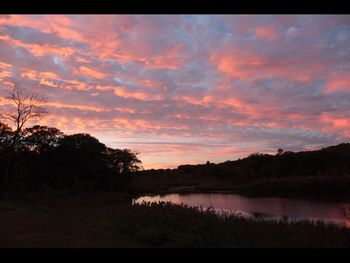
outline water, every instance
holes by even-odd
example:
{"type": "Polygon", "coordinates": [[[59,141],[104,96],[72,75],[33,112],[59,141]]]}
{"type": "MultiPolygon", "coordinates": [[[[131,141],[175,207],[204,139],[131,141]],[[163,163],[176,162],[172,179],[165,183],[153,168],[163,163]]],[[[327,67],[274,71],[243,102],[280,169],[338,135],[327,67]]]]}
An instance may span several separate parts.
{"type": "Polygon", "coordinates": [[[248,218],[270,220],[283,219],[288,221],[295,220],[303,220],[307,219],[313,221],[322,220],[325,222],[344,225],[350,228],[350,222],[348,221],[341,215],[340,210],[343,207],[350,207],[350,203],[331,202],[327,202],[308,200],[299,200],[283,198],[265,198],[249,197],[233,194],[167,194],[165,195],[143,196],[138,198],[133,201],[134,203],[167,201],[177,204],[185,204],[191,206],[196,206],[206,208],[212,207],[219,213],[223,211],[242,216],[248,218]]]}

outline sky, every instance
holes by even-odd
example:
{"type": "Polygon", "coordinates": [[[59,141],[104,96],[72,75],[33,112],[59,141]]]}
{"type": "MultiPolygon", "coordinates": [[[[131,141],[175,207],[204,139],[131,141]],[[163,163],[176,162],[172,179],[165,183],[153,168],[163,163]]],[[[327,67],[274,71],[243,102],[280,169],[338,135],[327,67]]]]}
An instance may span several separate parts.
{"type": "MultiPolygon", "coordinates": [[[[287,151],[311,150],[350,141],[350,16],[299,15],[65,15],[1,15],[0,20],[0,92],[11,86],[11,81],[19,81],[23,88],[44,94],[46,98],[45,106],[49,113],[45,119],[31,123],[56,127],[68,134],[79,133],[89,133],[112,148],[127,148],[137,151],[145,169],[156,168],[174,168],[181,164],[192,164],[233,160],[244,157],[255,152],[275,154],[279,147],[287,151]]],[[[0,110],[6,110],[9,105],[5,99],[0,100],[0,110]]]]}

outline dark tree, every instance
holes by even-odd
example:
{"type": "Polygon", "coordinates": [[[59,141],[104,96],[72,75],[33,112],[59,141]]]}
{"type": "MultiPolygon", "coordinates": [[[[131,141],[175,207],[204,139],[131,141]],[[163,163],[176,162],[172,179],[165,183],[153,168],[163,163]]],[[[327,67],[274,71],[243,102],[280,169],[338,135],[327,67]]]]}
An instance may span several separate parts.
{"type": "Polygon", "coordinates": [[[5,98],[7,102],[11,105],[11,109],[7,112],[0,114],[0,119],[4,121],[12,124],[15,128],[13,132],[8,145],[7,146],[7,160],[5,166],[4,172],[1,177],[1,187],[0,198],[4,198],[5,190],[5,186],[12,165],[14,153],[16,149],[19,145],[19,141],[24,126],[29,120],[38,118],[40,119],[47,114],[46,110],[40,106],[44,100],[42,96],[38,93],[34,92],[30,92],[21,87],[16,83],[14,83],[13,87],[9,90],[7,95],[5,98]]]}
{"type": "Polygon", "coordinates": [[[8,148],[13,134],[12,133],[12,129],[7,125],[1,122],[0,123],[0,152],[3,154],[1,155],[5,154],[5,150],[8,148]]]}
{"type": "Polygon", "coordinates": [[[284,153],[284,150],[280,148],[277,150],[277,155],[280,155],[284,153]]]}
{"type": "Polygon", "coordinates": [[[67,173],[71,174],[73,178],[72,178],[76,186],[81,181],[93,178],[104,166],[104,162],[103,153],[107,147],[102,143],[101,143],[95,138],[88,134],[75,134],[66,136],[61,140],[59,145],[57,148],[57,156],[58,160],[62,166],[61,169],[65,169],[67,173]]]}
{"type": "Polygon", "coordinates": [[[57,147],[64,136],[63,132],[56,128],[44,126],[36,125],[30,128],[26,128],[23,132],[23,137],[22,142],[25,147],[31,151],[39,152],[42,153],[47,151],[52,148],[57,147]]]}
{"type": "Polygon", "coordinates": [[[128,176],[118,176],[121,175],[128,175],[142,168],[141,161],[137,158],[137,154],[127,149],[116,149],[108,148],[97,139],[88,134],[74,134],[62,138],[54,152],[54,157],[57,167],[61,174],[68,175],[67,182],[75,187],[75,189],[79,189],[79,185],[84,184],[95,183],[106,186],[109,182],[113,182],[121,184],[127,184],[128,180],[128,176]]]}
{"type": "Polygon", "coordinates": [[[107,165],[113,169],[119,174],[128,174],[139,170],[142,169],[142,163],[137,157],[137,153],[133,152],[128,149],[117,149],[107,148],[105,153],[106,155],[107,161],[107,165]]]}

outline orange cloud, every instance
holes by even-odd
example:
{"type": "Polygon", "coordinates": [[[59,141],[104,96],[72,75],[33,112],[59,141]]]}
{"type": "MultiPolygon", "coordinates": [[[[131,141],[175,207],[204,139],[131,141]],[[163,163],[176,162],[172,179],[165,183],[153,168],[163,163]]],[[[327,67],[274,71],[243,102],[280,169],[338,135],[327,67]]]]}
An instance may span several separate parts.
{"type": "Polygon", "coordinates": [[[52,87],[57,88],[58,86],[52,82],[44,79],[41,79],[39,84],[44,84],[44,85],[52,87]]]}
{"type": "Polygon", "coordinates": [[[1,70],[0,73],[0,78],[4,78],[9,77],[11,76],[11,72],[9,71],[1,70]]]}
{"type": "Polygon", "coordinates": [[[98,90],[107,91],[113,91],[116,96],[126,98],[131,98],[141,100],[146,100],[153,99],[157,100],[161,99],[161,96],[160,95],[156,95],[148,94],[144,92],[138,91],[130,91],[122,87],[118,86],[103,86],[100,85],[96,86],[97,91],[98,90]]]}
{"type": "Polygon", "coordinates": [[[176,95],[178,96],[174,96],[174,98],[175,100],[184,101],[190,104],[196,105],[207,106],[213,101],[213,96],[209,95],[206,95],[201,98],[201,99],[190,96],[184,95],[176,95]]]}
{"type": "Polygon", "coordinates": [[[188,127],[184,125],[174,124],[161,124],[156,122],[152,122],[147,120],[137,119],[116,118],[115,117],[114,122],[115,128],[121,129],[136,130],[147,130],[151,131],[154,130],[158,130],[160,131],[165,129],[176,130],[186,130],[189,128],[188,127]]]}
{"type": "Polygon", "coordinates": [[[68,83],[65,85],[65,89],[69,89],[69,90],[73,89],[80,90],[89,90],[90,88],[87,84],[76,80],[68,80],[64,82],[68,83]]]}
{"type": "Polygon", "coordinates": [[[142,92],[130,92],[125,89],[121,87],[115,87],[114,90],[114,94],[120,97],[128,98],[132,98],[142,100],[146,100],[148,98],[147,94],[146,94],[142,92]]]}
{"type": "Polygon", "coordinates": [[[135,113],[136,111],[130,108],[121,107],[117,107],[114,109],[122,112],[135,113]]]}
{"type": "Polygon", "coordinates": [[[61,78],[55,73],[53,72],[44,71],[46,72],[40,72],[39,75],[41,78],[51,79],[58,80],[61,78]]]}
{"type": "MultiPolygon", "coordinates": [[[[3,78],[6,78],[11,77],[12,73],[11,74],[12,65],[7,63],[3,62],[0,61],[0,81],[2,77],[3,78]]],[[[4,82],[3,83],[4,85],[4,82]]]]}
{"type": "Polygon", "coordinates": [[[41,105],[43,106],[47,106],[59,108],[67,108],[83,110],[99,112],[108,112],[111,110],[109,109],[104,107],[90,106],[86,105],[70,104],[58,102],[42,102],[41,105]]]}
{"type": "Polygon", "coordinates": [[[57,80],[61,80],[61,79],[56,73],[47,71],[41,72],[34,70],[25,68],[21,68],[21,77],[28,78],[34,80],[48,79],[57,80]]]}
{"type": "Polygon", "coordinates": [[[65,90],[73,90],[71,89],[80,90],[89,90],[90,88],[86,83],[75,80],[65,80],[60,77],[56,73],[47,71],[41,72],[35,70],[29,69],[23,69],[22,67],[21,72],[21,77],[26,78],[33,80],[39,81],[39,84],[43,84],[51,87],[58,88],[65,90]],[[62,85],[58,85],[51,81],[53,80],[60,81],[66,83],[62,85]]]}
{"type": "Polygon", "coordinates": [[[21,77],[24,78],[28,78],[32,80],[38,80],[39,78],[39,72],[34,70],[28,69],[21,69],[21,77]]]}
{"type": "Polygon", "coordinates": [[[114,119],[114,127],[117,129],[124,129],[133,130],[138,129],[132,122],[128,119],[116,118],[118,119],[114,119]]]}
{"type": "Polygon", "coordinates": [[[37,44],[28,44],[23,42],[19,40],[10,38],[8,35],[0,35],[0,40],[4,41],[13,46],[22,47],[26,49],[34,55],[37,56],[51,55],[70,56],[74,54],[75,52],[72,48],[68,47],[52,46],[45,44],[41,45],[37,44]]]}
{"type": "Polygon", "coordinates": [[[81,57],[77,57],[75,58],[77,62],[86,63],[90,63],[91,61],[87,59],[81,57]]]}
{"type": "Polygon", "coordinates": [[[0,61],[0,68],[7,69],[11,69],[12,67],[12,65],[5,63],[0,61]]]}
{"type": "Polygon", "coordinates": [[[0,18],[0,25],[13,25],[31,27],[39,30],[45,33],[50,33],[57,34],[61,37],[65,39],[72,38],[78,41],[83,41],[84,39],[82,35],[79,31],[69,28],[72,24],[70,18],[62,15],[44,16],[39,18],[34,16],[20,15],[12,15],[8,18],[0,18]]]}
{"type": "Polygon", "coordinates": [[[103,73],[92,69],[84,66],[80,66],[78,71],[79,73],[87,75],[95,78],[102,79],[106,77],[106,74],[103,73]]]}

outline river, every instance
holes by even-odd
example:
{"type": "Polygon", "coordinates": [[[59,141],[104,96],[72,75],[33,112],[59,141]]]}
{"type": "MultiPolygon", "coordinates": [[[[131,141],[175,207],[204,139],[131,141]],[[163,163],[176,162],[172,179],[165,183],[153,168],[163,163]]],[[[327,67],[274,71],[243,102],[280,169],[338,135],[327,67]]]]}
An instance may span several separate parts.
{"type": "Polygon", "coordinates": [[[196,206],[206,208],[210,207],[214,209],[219,213],[224,211],[248,218],[263,220],[277,220],[281,219],[289,221],[294,220],[304,220],[306,219],[314,221],[321,220],[325,222],[345,225],[350,228],[350,222],[341,215],[340,209],[344,207],[350,207],[350,203],[340,202],[329,202],[309,200],[300,200],[284,198],[270,197],[250,197],[234,194],[179,194],[174,193],[164,195],[142,196],[133,200],[134,203],[167,201],[177,204],[185,204],[191,206],[196,206]]]}

